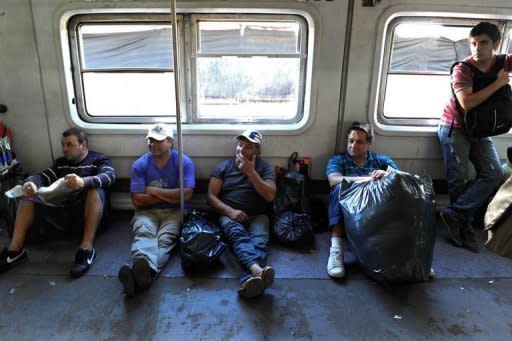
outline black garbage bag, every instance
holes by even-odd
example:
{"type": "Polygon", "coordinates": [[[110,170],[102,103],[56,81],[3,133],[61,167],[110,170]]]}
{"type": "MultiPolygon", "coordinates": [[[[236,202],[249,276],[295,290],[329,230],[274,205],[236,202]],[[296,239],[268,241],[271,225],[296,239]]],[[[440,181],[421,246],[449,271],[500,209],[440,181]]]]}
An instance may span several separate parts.
{"type": "Polygon", "coordinates": [[[277,216],[273,228],[274,234],[279,241],[288,246],[303,246],[311,244],[314,240],[311,219],[309,215],[305,213],[301,213],[290,211],[284,211],[277,216]]]}
{"type": "Polygon", "coordinates": [[[180,251],[183,271],[193,271],[207,269],[217,261],[225,249],[225,244],[222,242],[220,229],[216,226],[208,222],[204,214],[193,212],[186,217],[182,230],[180,240],[180,251]]]}
{"type": "Polygon", "coordinates": [[[339,199],[344,215],[345,230],[347,235],[348,241],[365,273],[372,278],[381,282],[397,282],[420,281],[428,280],[432,262],[435,239],[435,213],[434,194],[432,182],[428,177],[419,177],[403,172],[396,171],[379,180],[356,183],[345,182],[341,184],[339,199]]]}

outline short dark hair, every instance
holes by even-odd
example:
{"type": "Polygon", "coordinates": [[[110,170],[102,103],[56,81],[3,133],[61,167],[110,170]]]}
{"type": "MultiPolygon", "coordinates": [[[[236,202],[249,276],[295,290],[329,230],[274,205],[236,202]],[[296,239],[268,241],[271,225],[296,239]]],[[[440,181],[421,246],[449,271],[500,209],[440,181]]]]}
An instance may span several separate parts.
{"type": "Polygon", "coordinates": [[[74,127],[73,127],[65,130],[62,134],[63,137],[74,136],[76,136],[78,141],[80,145],[81,144],[85,141],[88,146],[88,138],[86,133],[82,130],[78,128],[74,127]]]}
{"type": "Polygon", "coordinates": [[[351,131],[356,130],[361,131],[366,133],[366,139],[368,142],[372,142],[374,136],[373,131],[373,129],[369,123],[365,122],[360,122],[356,121],[352,123],[352,125],[348,128],[347,133],[347,135],[349,135],[351,131]]]}
{"type": "Polygon", "coordinates": [[[501,34],[497,26],[496,25],[489,22],[480,22],[471,29],[469,37],[475,37],[484,34],[488,35],[491,39],[493,43],[501,39],[501,34]]]}

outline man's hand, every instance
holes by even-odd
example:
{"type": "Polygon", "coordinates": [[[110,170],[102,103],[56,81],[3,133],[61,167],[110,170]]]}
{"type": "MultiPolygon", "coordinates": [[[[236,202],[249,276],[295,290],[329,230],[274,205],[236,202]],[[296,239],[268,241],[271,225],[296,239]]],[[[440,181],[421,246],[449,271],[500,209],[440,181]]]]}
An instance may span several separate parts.
{"type": "Polygon", "coordinates": [[[252,159],[250,160],[244,157],[241,152],[237,152],[236,155],[236,163],[241,172],[242,172],[246,175],[250,175],[249,174],[254,171],[255,167],[256,155],[253,155],[252,159]]]}
{"type": "Polygon", "coordinates": [[[389,173],[383,170],[375,170],[370,173],[370,178],[371,176],[372,180],[377,180],[382,178],[388,175],[389,175],[389,173]]]}
{"type": "Polygon", "coordinates": [[[234,209],[230,211],[229,215],[228,215],[230,219],[240,222],[244,222],[248,220],[248,217],[244,211],[234,209]]]}
{"type": "Polygon", "coordinates": [[[27,196],[31,197],[36,195],[38,190],[37,186],[32,182],[26,182],[23,186],[23,193],[27,196]]]}
{"type": "Polygon", "coordinates": [[[500,87],[501,87],[508,84],[509,82],[509,72],[508,72],[503,69],[501,69],[498,73],[496,82],[498,83],[500,87]]]}
{"type": "Polygon", "coordinates": [[[75,174],[69,174],[64,177],[65,182],[69,188],[74,189],[82,189],[84,186],[84,181],[82,178],[75,174]]]}

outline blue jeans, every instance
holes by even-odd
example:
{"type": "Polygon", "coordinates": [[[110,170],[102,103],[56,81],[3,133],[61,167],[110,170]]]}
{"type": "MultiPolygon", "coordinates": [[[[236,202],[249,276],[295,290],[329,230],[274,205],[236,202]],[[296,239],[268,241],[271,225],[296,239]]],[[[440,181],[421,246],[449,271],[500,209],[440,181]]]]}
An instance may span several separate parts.
{"type": "Polygon", "coordinates": [[[490,197],[503,181],[503,173],[495,147],[491,138],[470,138],[463,129],[440,125],[438,128],[438,135],[440,142],[448,184],[449,197],[451,204],[449,210],[456,214],[460,219],[469,223],[473,223],[477,211],[490,197]],[[468,176],[468,170],[469,162],[473,163],[477,174],[474,180],[469,181],[468,176]]]}
{"type": "Polygon", "coordinates": [[[344,221],[343,214],[339,200],[341,185],[337,184],[330,189],[329,206],[328,215],[329,213],[329,226],[331,229],[334,225],[339,224],[343,229],[344,225],[344,221]]]}
{"type": "Polygon", "coordinates": [[[252,276],[250,272],[250,268],[253,264],[257,264],[261,266],[265,266],[268,252],[269,230],[269,218],[265,215],[250,216],[246,227],[240,223],[225,216],[221,216],[219,220],[221,229],[228,243],[231,247],[234,253],[243,267],[244,273],[241,278],[241,282],[243,282],[252,276]]]}

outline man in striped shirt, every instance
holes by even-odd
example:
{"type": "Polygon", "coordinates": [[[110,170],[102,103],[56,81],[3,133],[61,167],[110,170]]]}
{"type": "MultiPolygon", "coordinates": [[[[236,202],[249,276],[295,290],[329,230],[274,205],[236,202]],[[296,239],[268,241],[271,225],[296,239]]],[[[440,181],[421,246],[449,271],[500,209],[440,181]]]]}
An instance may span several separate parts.
{"type": "Polygon", "coordinates": [[[329,276],[336,278],[341,278],[345,275],[342,239],[345,234],[341,209],[339,202],[340,183],[345,179],[351,181],[369,181],[379,179],[389,174],[387,171],[388,166],[398,170],[396,165],[388,156],[372,152],[369,150],[373,140],[373,128],[367,123],[354,122],[349,128],[347,132],[347,150],[342,153],[334,155],[328,162],[326,169],[326,174],[331,188],[329,206],[329,224],[332,233],[331,242],[330,255],[328,260],[327,269],[329,276]]]}
{"type": "Polygon", "coordinates": [[[8,247],[3,250],[0,255],[0,272],[4,272],[27,259],[27,253],[24,248],[24,243],[30,227],[43,223],[61,231],[72,231],[76,229],[83,229],[83,237],[70,272],[72,277],[79,277],[86,273],[96,258],[96,254],[93,244],[96,231],[105,213],[106,201],[105,190],[111,186],[115,179],[115,172],[111,162],[104,154],[88,150],[88,139],[84,131],[76,128],[70,128],[63,132],[61,140],[62,151],[64,156],[57,159],[52,166],[41,173],[27,178],[23,186],[23,197],[18,207],[12,239],[8,247]],[[58,184],[58,180],[63,188],[59,192],[66,193],[66,197],[57,204],[50,204],[39,195],[39,189],[58,184]]]}

